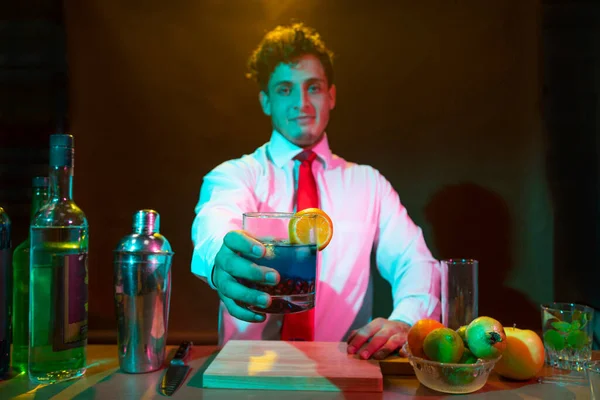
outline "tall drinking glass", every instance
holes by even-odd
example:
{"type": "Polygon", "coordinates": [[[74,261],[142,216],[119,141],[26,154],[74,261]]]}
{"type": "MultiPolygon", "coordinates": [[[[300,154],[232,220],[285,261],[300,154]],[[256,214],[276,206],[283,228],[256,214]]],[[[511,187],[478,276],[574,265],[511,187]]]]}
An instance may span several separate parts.
{"type": "Polygon", "coordinates": [[[272,298],[272,305],[266,308],[247,306],[251,310],[258,312],[276,314],[285,314],[305,311],[315,307],[317,260],[316,215],[309,215],[297,216],[293,213],[273,212],[252,212],[243,214],[243,229],[265,245],[266,251],[265,256],[259,260],[247,258],[256,263],[277,270],[280,275],[280,282],[275,286],[262,285],[242,279],[238,281],[247,286],[268,293],[272,298]]]}
{"type": "Polygon", "coordinates": [[[455,330],[464,325],[467,325],[478,316],[478,261],[471,259],[449,259],[441,261],[441,291],[442,313],[442,323],[447,327],[455,330]]]}
{"type": "Polygon", "coordinates": [[[600,400],[600,361],[596,360],[597,361],[591,361],[586,364],[586,373],[590,389],[591,400],[600,400]]]}

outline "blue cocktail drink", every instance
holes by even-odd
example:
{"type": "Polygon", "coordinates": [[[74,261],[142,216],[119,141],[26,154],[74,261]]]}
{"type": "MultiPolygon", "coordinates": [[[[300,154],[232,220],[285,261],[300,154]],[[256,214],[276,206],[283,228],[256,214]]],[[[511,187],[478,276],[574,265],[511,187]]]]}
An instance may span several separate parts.
{"type": "MultiPolygon", "coordinates": [[[[278,284],[274,286],[264,285],[240,279],[240,282],[247,286],[271,294],[272,302],[269,308],[263,308],[248,306],[251,310],[265,313],[284,314],[304,311],[314,307],[315,297],[317,262],[317,252],[316,235],[307,235],[315,239],[302,243],[292,243],[289,236],[290,226],[294,226],[294,213],[245,213],[244,218],[244,229],[253,236],[264,244],[266,249],[265,255],[260,259],[248,259],[253,262],[277,270],[281,276],[278,284]]],[[[315,216],[304,216],[303,224],[314,231],[315,216]]]]}

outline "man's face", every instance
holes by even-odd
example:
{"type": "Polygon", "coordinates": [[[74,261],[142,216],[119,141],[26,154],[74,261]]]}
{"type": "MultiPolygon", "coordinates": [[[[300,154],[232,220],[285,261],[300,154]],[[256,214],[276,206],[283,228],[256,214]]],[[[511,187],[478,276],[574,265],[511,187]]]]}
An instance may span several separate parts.
{"type": "Polygon", "coordinates": [[[300,147],[310,147],[321,139],[328,123],[330,111],[335,107],[335,85],[329,87],[323,66],[316,56],[306,55],[299,58],[295,63],[278,65],[271,76],[268,85],[268,93],[261,91],[259,98],[263,110],[266,115],[271,117],[273,127],[291,142],[300,147]]]}

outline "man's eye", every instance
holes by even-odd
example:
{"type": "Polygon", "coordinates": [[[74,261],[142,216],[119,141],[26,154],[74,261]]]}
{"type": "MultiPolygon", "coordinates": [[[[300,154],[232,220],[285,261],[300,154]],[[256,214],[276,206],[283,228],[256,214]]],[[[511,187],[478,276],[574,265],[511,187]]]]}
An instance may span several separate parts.
{"type": "Polygon", "coordinates": [[[321,85],[317,84],[314,84],[309,87],[309,91],[312,93],[319,93],[321,90],[321,85]]]}
{"type": "Polygon", "coordinates": [[[289,89],[291,88],[287,87],[283,86],[285,87],[280,87],[277,89],[277,93],[281,95],[289,95],[291,90],[289,89]]]}

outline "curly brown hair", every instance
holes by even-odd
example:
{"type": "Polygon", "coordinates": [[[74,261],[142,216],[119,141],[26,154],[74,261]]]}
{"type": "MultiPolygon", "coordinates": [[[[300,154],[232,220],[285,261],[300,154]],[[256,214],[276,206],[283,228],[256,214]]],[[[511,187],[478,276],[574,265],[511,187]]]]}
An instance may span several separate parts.
{"type": "Polygon", "coordinates": [[[323,65],[329,86],[333,85],[333,52],[328,49],[318,32],[302,23],[298,22],[290,25],[281,25],[266,34],[258,46],[254,51],[248,61],[249,72],[245,75],[256,82],[262,91],[267,91],[269,79],[279,63],[292,63],[302,56],[310,54],[316,56],[323,65]]]}

